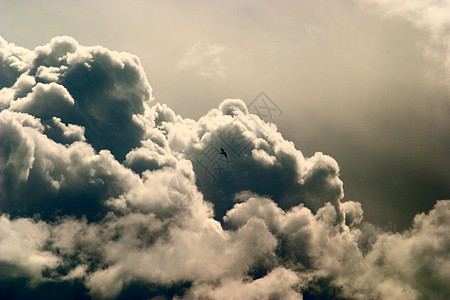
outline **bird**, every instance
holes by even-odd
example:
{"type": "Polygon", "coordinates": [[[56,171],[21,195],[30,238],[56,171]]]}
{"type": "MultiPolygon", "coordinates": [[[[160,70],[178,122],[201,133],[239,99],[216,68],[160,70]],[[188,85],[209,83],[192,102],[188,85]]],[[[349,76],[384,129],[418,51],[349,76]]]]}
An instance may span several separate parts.
{"type": "Polygon", "coordinates": [[[221,152],[221,154],[222,154],[226,157],[224,158],[228,158],[227,154],[223,148],[220,148],[221,152]]]}

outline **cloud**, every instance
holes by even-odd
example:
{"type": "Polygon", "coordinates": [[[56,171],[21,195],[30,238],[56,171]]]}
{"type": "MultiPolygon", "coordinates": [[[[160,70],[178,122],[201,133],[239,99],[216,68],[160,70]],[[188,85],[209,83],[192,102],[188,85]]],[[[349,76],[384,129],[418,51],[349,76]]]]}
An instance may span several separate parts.
{"type": "Polygon", "coordinates": [[[45,268],[53,268],[57,266],[59,262],[59,258],[50,251],[43,251],[42,249],[50,236],[49,226],[43,222],[36,222],[32,220],[24,218],[18,219],[12,221],[5,215],[1,215],[0,220],[1,227],[0,259],[2,266],[2,277],[11,277],[20,276],[21,272],[32,274],[34,279],[37,280],[43,279],[41,273],[45,268]],[[17,267],[13,272],[8,268],[12,265],[17,267]]]}
{"type": "Polygon", "coordinates": [[[194,44],[191,48],[186,51],[184,55],[179,61],[177,65],[177,69],[182,71],[185,70],[193,70],[197,72],[201,76],[209,77],[211,76],[224,77],[226,73],[226,69],[224,65],[223,58],[224,53],[226,52],[226,48],[221,45],[211,43],[205,40],[203,40],[194,44]]]}
{"type": "Polygon", "coordinates": [[[1,36],[0,39],[0,62],[1,60],[0,69],[0,88],[9,87],[13,85],[16,81],[19,76],[27,69],[32,52],[28,50],[9,43],[5,41],[1,36]]]}
{"type": "Polygon", "coordinates": [[[219,287],[203,286],[194,286],[192,290],[187,295],[186,299],[194,299],[204,297],[208,297],[214,299],[303,299],[302,295],[295,291],[292,287],[300,285],[302,282],[301,278],[294,272],[290,270],[282,268],[277,268],[265,277],[254,281],[244,282],[235,280],[227,279],[219,287]]]}
{"type": "Polygon", "coordinates": [[[26,113],[42,119],[47,120],[55,116],[67,116],[73,108],[75,102],[67,90],[61,85],[60,85],[53,82],[49,84],[38,83],[27,96],[19,99],[11,103],[9,109],[15,111],[26,113]],[[52,110],[48,109],[52,107],[52,110]]]}
{"type": "Polygon", "coordinates": [[[4,110],[0,114],[0,129],[2,136],[2,174],[2,209],[14,216],[32,216],[39,213],[45,218],[52,218],[67,214],[96,216],[100,211],[92,208],[101,208],[101,202],[113,196],[119,195],[133,185],[138,176],[115,160],[111,153],[107,150],[103,150],[98,153],[86,142],[76,141],[69,145],[60,144],[48,138],[43,125],[31,115],[4,110]]]}
{"type": "Polygon", "coordinates": [[[439,201],[430,212],[417,215],[410,229],[401,233],[387,232],[363,221],[364,210],[359,202],[345,200],[337,162],[331,157],[319,152],[307,158],[271,124],[250,113],[244,102],[238,99],[227,99],[198,120],[184,119],[165,105],[151,103],[151,90],[138,59],[130,54],[113,52],[101,47],[84,47],[69,37],[59,37],[32,52],[1,41],[3,67],[8,81],[0,91],[0,182],[1,186],[0,247],[0,294],[2,298],[19,299],[85,298],[90,299],[177,297],[189,299],[209,298],[214,299],[236,298],[281,299],[335,298],[339,299],[448,298],[449,265],[450,201],[439,201]],[[221,154],[220,147],[227,153],[227,157],[221,154]]]}
{"type": "MultiPolygon", "coordinates": [[[[308,204],[313,210],[317,210],[327,202],[331,202],[339,210],[339,202],[343,197],[342,183],[339,179],[339,168],[336,162],[330,157],[317,152],[313,157],[305,159],[302,153],[296,149],[293,143],[285,140],[274,125],[267,124],[254,115],[249,113],[244,103],[240,100],[228,99],[221,103],[218,109],[213,109],[205,116],[199,119],[196,131],[189,131],[191,135],[189,145],[183,151],[187,158],[191,160],[201,189],[207,199],[216,203],[216,212],[220,218],[232,207],[234,194],[241,191],[246,190],[273,198],[285,210],[302,203],[308,204]],[[228,160],[220,156],[220,148],[224,149],[229,155],[228,160]]],[[[167,124],[167,129],[170,135],[173,129],[173,124],[167,124]]]]}
{"type": "MultiPolygon", "coordinates": [[[[54,117],[59,117],[63,122],[85,127],[86,137],[91,145],[98,151],[105,149],[109,150],[121,161],[131,148],[138,146],[143,134],[143,128],[132,119],[135,114],[144,114],[146,104],[152,99],[150,86],[143,70],[137,57],[126,53],[113,52],[101,47],[83,47],[70,37],[56,37],[49,44],[36,48],[32,55],[28,53],[28,60],[21,65],[21,72],[33,76],[37,84],[29,94],[11,103],[10,110],[26,112],[45,121],[54,117]]],[[[10,61],[14,56],[12,51],[5,61],[10,61]]],[[[16,89],[21,88],[19,83],[16,89]]]]}

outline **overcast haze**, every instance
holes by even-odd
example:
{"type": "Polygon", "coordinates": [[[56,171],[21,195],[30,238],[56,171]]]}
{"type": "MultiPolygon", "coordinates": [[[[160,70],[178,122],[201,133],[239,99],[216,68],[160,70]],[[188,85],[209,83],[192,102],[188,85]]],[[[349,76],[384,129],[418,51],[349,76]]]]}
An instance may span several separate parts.
{"type": "Polygon", "coordinates": [[[0,251],[2,287],[10,286],[2,298],[45,298],[47,288],[56,296],[66,290],[75,295],[98,298],[171,296],[227,298],[229,289],[236,291],[235,297],[315,298],[447,298],[449,275],[438,266],[448,266],[450,213],[448,202],[450,191],[450,1],[202,1],[0,1],[1,68],[0,79],[0,145],[2,236],[0,251]],[[283,112],[271,118],[276,127],[261,121],[250,104],[263,91],[283,112]],[[211,147],[225,148],[229,157],[209,156],[211,147]],[[20,255],[13,250],[26,244],[20,255]],[[225,173],[216,173],[217,166],[224,167],[225,173]],[[31,239],[24,232],[35,231],[31,239]]]}

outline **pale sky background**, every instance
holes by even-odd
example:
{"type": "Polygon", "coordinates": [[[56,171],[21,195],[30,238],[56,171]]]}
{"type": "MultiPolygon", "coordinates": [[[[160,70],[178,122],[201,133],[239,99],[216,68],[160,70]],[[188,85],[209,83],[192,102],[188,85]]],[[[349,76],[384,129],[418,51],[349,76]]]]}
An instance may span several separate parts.
{"type": "Polygon", "coordinates": [[[449,71],[450,17],[445,17],[445,10],[425,10],[422,16],[420,2],[412,1],[412,7],[399,7],[393,14],[388,0],[377,6],[364,1],[85,1],[0,1],[0,35],[9,42],[31,49],[49,42],[52,37],[60,35],[73,36],[81,45],[101,45],[112,50],[125,51],[138,55],[147,74],[156,102],[165,103],[181,116],[197,119],[226,98],[239,98],[249,103],[263,90],[285,112],[274,121],[286,139],[290,140],[308,157],[319,151],[334,157],[340,165],[347,199],[362,202],[366,220],[400,229],[407,227],[416,213],[429,210],[437,200],[450,198],[450,118],[449,71]]]}

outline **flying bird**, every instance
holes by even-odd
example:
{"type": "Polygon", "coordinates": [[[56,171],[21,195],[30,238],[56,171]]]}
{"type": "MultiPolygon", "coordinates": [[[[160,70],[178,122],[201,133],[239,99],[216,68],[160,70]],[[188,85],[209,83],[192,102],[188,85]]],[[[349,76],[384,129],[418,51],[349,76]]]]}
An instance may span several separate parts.
{"type": "Polygon", "coordinates": [[[221,152],[221,154],[222,154],[226,157],[224,158],[228,158],[227,154],[223,148],[220,148],[221,152]]]}

